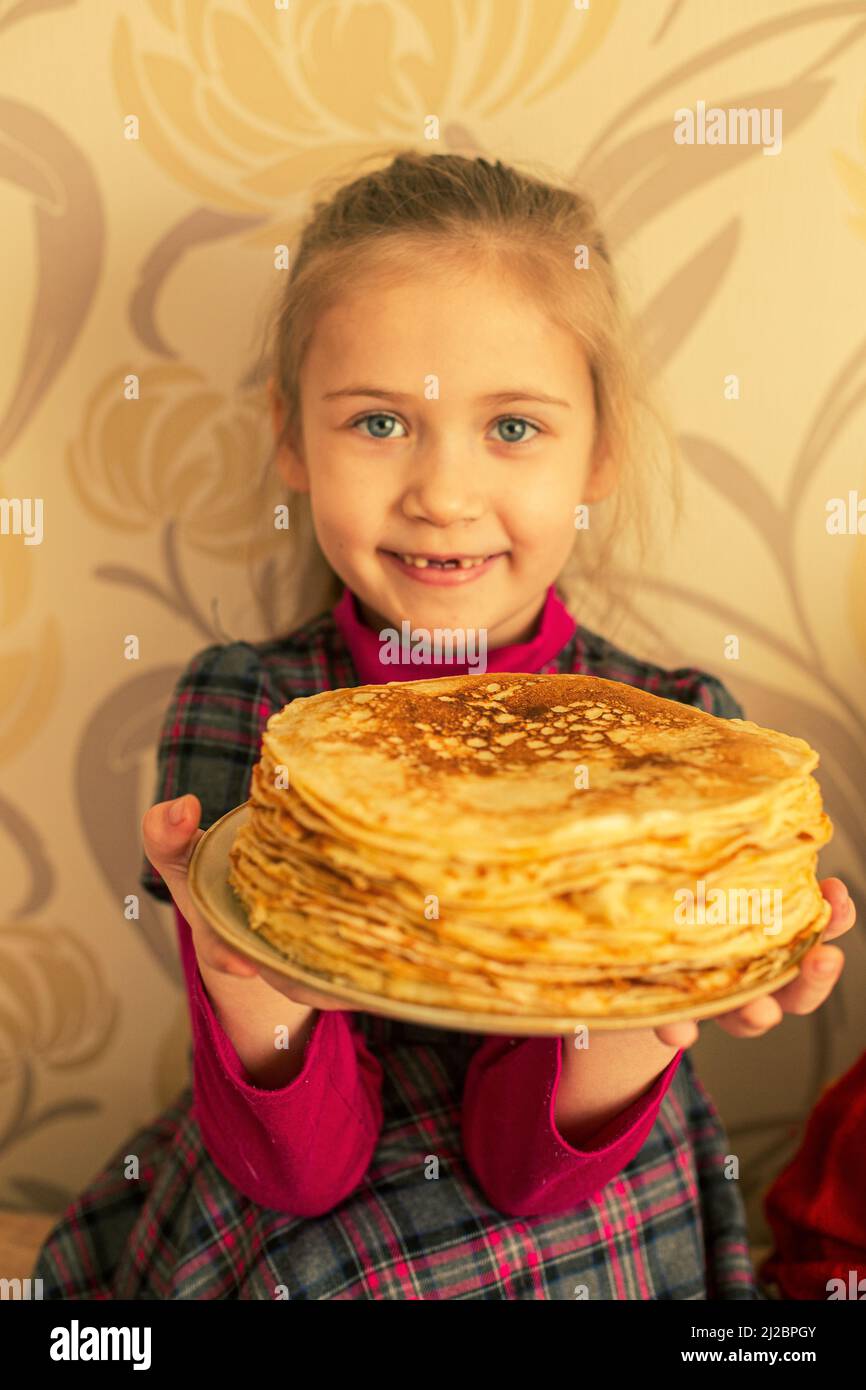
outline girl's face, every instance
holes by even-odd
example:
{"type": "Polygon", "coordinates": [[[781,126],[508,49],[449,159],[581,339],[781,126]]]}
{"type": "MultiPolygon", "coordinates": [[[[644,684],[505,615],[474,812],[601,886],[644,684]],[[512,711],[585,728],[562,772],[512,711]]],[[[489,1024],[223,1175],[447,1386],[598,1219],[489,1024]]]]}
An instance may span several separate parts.
{"type": "MultiPolygon", "coordinates": [[[[302,439],[298,452],[282,445],[277,461],[288,486],[309,493],[316,536],[327,561],[358,598],[366,621],[374,627],[397,627],[407,618],[413,628],[486,629],[487,649],[531,637],[547,590],[565,564],[575,539],[575,507],[605,497],[615,485],[613,462],[602,447],[593,458],[594,404],[589,366],[574,336],[547,317],[540,304],[489,271],[468,272],[456,279],[419,262],[418,278],[384,288],[354,288],[318,320],[300,372],[302,439]],[[470,560],[474,564],[443,568],[428,562],[434,558],[470,560]]],[[[283,413],[270,382],[275,430],[279,433],[283,413]]]]}

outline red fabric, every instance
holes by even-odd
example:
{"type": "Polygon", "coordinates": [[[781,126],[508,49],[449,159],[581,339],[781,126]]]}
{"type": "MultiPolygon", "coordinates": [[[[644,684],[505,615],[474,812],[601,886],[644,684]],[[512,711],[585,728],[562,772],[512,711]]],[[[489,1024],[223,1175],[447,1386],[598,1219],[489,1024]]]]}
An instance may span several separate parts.
{"type": "Polygon", "coordinates": [[[758,1271],[765,1282],[777,1284],[784,1299],[823,1300],[834,1297],[866,1299],[866,1185],[863,1166],[866,1159],[866,1052],[849,1070],[824,1091],[811,1113],[799,1151],[770,1187],[764,1202],[766,1216],[774,1235],[774,1250],[758,1271]],[[845,1292],[827,1285],[834,1278],[843,1281],[845,1292]]]}
{"type": "Polygon", "coordinates": [[[600,1190],[636,1156],[651,1130],[663,1098],[675,1076],[683,1052],[679,1050],[645,1093],[597,1132],[587,1149],[577,1150],[560,1134],[553,1117],[561,1074],[563,1038],[553,1037],[522,1039],[493,1037],[486,1039],[468,1065],[462,1111],[462,1137],[465,1157],[492,1206],[504,1213],[519,1216],[549,1215],[571,1210],[600,1190]]]}
{"type": "MultiPolygon", "coordinates": [[[[353,662],[362,683],[373,684],[419,679],[436,675],[462,675],[471,671],[467,664],[454,662],[420,665],[384,663],[380,660],[381,645],[378,633],[366,625],[359,616],[356,596],[345,586],[343,593],[333,610],[333,616],[350,650],[353,662]]],[[[575,621],[551,585],[548,590],[535,634],[526,642],[501,646],[487,651],[484,670],[488,672],[533,673],[542,671],[543,667],[556,656],[571,638],[576,628],[575,621]]]]}

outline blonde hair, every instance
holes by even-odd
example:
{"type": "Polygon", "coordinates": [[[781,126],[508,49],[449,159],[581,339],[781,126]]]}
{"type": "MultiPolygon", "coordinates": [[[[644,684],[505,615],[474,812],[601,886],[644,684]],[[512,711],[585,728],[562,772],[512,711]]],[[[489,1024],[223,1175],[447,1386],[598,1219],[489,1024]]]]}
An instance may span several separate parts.
{"type": "MultiPolygon", "coordinates": [[[[406,149],[389,152],[389,164],[350,179],[332,178],[330,194],[317,201],[301,232],[278,308],[270,326],[269,369],[284,407],[283,436],[276,442],[268,464],[270,470],[283,437],[300,447],[302,436],[299,375],[318,318],[355,281],[370,285],[418,274],[418,251],[434,251],[437,264],[455,272],[487,263],[516,279],[554,319],[574,333],[583,346],[594,384],[597,436],[604,435],[617,465],[618,482],[612,497],[591,507],[589,529],[576,531],[572,554],[557,582],[558,591],[578,616],[586,612],[588,599],[606,598],[614,547],[636,545],[638,573],[644,568],[657,527],[652,511],[659,497],[672,504],[678,521],[682,503],[676,438],[666,409],[651,388],[645,348],[636,323],[629,315],[596,210],[586,193],[557,185],[498,161],[406,149]],[[579,247],[586,247],[587,265],[576,270],[575,255],[579,247]],[[664,486],[652,487],[655,470],[664,486]]],[[[307,494],[292,494],[290,563],[295,599],[292,626],[333,604],[343,586],[316,544],[307,494]]]]}

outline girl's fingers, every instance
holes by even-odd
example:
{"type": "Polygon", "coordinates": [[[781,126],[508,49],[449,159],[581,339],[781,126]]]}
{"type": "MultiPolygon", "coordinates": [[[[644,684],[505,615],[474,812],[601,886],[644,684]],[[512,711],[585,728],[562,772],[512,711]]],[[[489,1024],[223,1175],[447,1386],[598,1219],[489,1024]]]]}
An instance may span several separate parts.
{"type": "Polygon", "coordinates": [[[693,1021],[684,1021],[661,1026],[654,1030],[661,1042],[677,1048],[687,1048],[691,1046],[698,1040],[699,1032],[697,1023],[693,1021]]]}
{"type": "Polygon", "coordinates": [[[201,804],[193,794],[188,794],[174,801],[157,803],[146,812],[141,823],[142,840],[147,857],[164,879],[183,914],[187,915],[175,894],[176,888],[185,894],[189,862],[196,844],[204,832],[198,828],[201,815],[201,804]],[[170,812],[178,819],[172,821],[170,812]]]}
{"type": "Polygon", "coordinates": [[[194,923],[187,918],[193,931],[194,941],[197,957],[212,969],[219,972],[242,977],[251,977],[260,973],[256,964],[226,944],[209,923],[193,910],[196,919],[194,923]]]}
{"type": "Polygon", "coordinates": [[[269,968],[260,966],[258,972],[267,984],[293,1001],[317,1009],[330,1011],[350,1009],[349,1005],[332,997],[317,992],[269,968]]]}
{"type": "Polygon", "coordinates": [[[818,945],[808,952],[804,958],[800,974],[790,983],[779,990],[772,996],[786,1012],[797,1014],[808,1014],[821,1005],[829,995],[837,982],[844,966],[845,957],[840,948],[818,945]],[[830,967],[829,972],[824,974],[822,968],[825,963],[830,967]]]}
{"type": "MultiPolygon", "coordinates": [[[[713,1021],[734,1037],[747,1038],[760,1036],[781,1022],[785,1012],[803,1015],[812,1012],[825,1002],[840,976],[844,963],[844,953],[838,948],[818,945],[804,957],[802,969],[796,979],[773,994],[759,997],[737,1009],[714,1017],[713,1021]],[[829,965],[829,973],[823,973],[822,968],[825,963],[829,965]]],[[[697,1024],[671,1024],[655,1030],[661,1041],[677,1047],[688,1047],[698,1038],[697,1024]],[[694,1030],[691,1037],[688,1030],[694,1030]]]]}
{"type": "Polygon", "coordinates": [[[808,1014],[823,1004],[835,985],[844,964],[844,955],[839,948],[817,946],[805,957],[800,973],[795,979],[772,995],[763,996],[728,1014],[718,1016],[715,1021],[734,1037],[755,1037],[780,1024],[786,1012],[801,1015],[808,1014]],[[821,973],[820,968],[826,961],[831,968],[829,974],[821,973]]]}
{"type": "Polygon", "coordinates": [[[179,911],[190,925],[198,959],[216,971],[247,977],[258,973],[255,965],[239,953],[228,947],[195,908],[188,886],[189,862],[196,845],[204,833],[199,827],[201,804],[193,793],[171,802],[157,803],[147,811],[142,821],[142,837],[147,857],[163,878],[179,911]],[[169,813],[173,809],[181,814],[173,821],[169,813]]]}
{"type": "Polygon", "coordinates": [[[822,935],[821,941],[829,941],[851,929],[856,921],[856,908],[849,896],[844,883],[835,876],[821,881],[820,886],[823,894],[833,909],[831,917],[822,935]]]}
{"type": "Polygon", "coordinates": [[[188,866],[195,846],[204,833],[197,827],[201,812],[199,800],[191,794],[180,799],[182,814],[179,822],[173,823],[169,817],[169,808],[178,806],[178,802],[157,803],[147,811],[142,821],[142,837],[146,856],[163,878],[181,914],[192,925],[196,913],[188,888],[188,866]]]}
{"type": "Polygon", "coordinates": [[[734,1037],[745,1038],[759,1036],[782,1021],[784,1009],[774,996],[765,995],[750,1001],[738,1009],[714,1017],[714,1021],[734,1037]]]}

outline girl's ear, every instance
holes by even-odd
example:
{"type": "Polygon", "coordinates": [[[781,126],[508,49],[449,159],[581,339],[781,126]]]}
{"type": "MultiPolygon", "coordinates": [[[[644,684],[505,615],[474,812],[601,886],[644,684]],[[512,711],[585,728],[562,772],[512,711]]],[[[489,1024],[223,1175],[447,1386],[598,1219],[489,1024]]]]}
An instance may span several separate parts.
{"type": "Polygon", "coordinates": [[[273,377],[269,377],[267,386],[270,403],[274,438],[276,449],[275,462],[282,477],[289,488],[299,492],[309,492],[309,483],[306,466],[302,452],[287,438],[282,438],[285,421],[285,405],[273,377]]]}
{"type": "Polygon", "coordinates": [[[601,438],[597,443],[585,484],[582,501],[587,502],[597,502],[603,500],[611,494],[617,486],[619,472],[615,459],[604,438],[601,438]]]}

